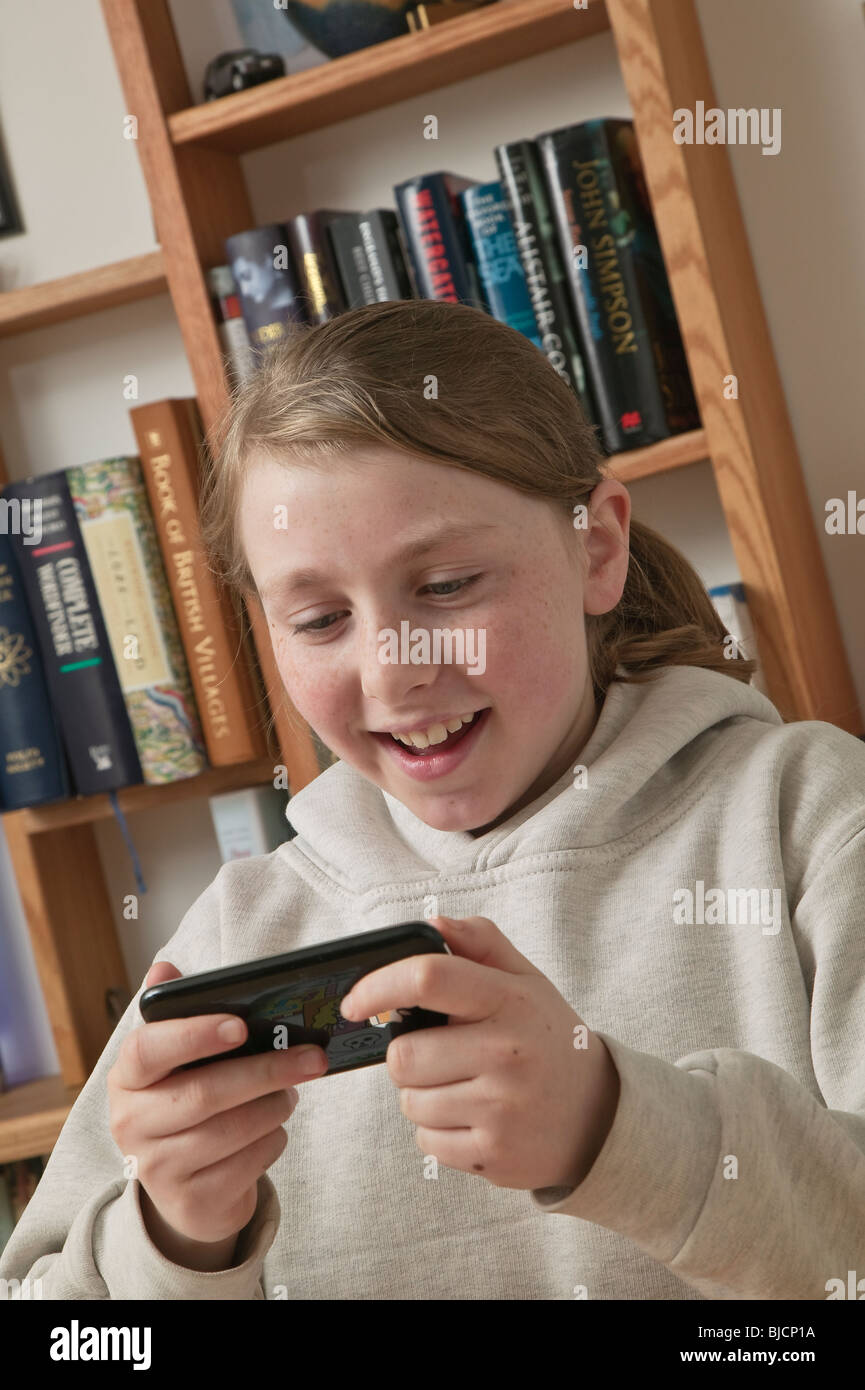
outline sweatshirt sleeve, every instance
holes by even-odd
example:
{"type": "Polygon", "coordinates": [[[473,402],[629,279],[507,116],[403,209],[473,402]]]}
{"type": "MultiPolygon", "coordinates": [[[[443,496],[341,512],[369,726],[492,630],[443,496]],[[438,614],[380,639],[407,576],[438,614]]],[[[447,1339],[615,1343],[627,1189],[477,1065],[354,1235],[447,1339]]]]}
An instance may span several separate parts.
{"type": "MultiPolygon", "coordinates": [[[[0,1279],[26,1281],[31,1298],[34,1281],[40,1279],[42,1299],[145,1300],[263,1299],[265,1295],[260,1281],[264,1258],[277,1232],[281,1213],[275,1187],[265,1174],[258,1181],[258,1204],[249,1225],[240,1233],[234,1268],[215,1272],[197,1272],[174,1264],[160,1253],[147,1234],[140,1205],[140,1182],[124,1175],[124,1158],[110,1132],[106,1078],[129,1031],[143,1024],[138,1007],[143,980],[69,1113],[35,1191],[0,1256],[0,1279]]],[[[176,932],[156,958],[171,960],[184,975],[219,964],[222,870],[186,914],[176,932]]],[[[20,1286],[0,1284],[12,1299],[21,1296],[20,1286]]]]}
{"type": "Polygon", "coordinates": [[[846,1288],[849,1270],[865,1278],[865,829],[857,831],[821,868],[802,897],[791,921],[806,975],[811,977],[811,1058],[822,1101],[774,1063],[746,1051],[725,1048],[696,1052],[672,1063],[632,1049],[601,1032],[621,1078],[620,1098],[614,1121],[592,1169],[578,1187],[535,1189],[531,1201],[545,1212],[581,1218],[620,1233],[708,1299],[825,1300],[836,1279],[846,1288]]]}

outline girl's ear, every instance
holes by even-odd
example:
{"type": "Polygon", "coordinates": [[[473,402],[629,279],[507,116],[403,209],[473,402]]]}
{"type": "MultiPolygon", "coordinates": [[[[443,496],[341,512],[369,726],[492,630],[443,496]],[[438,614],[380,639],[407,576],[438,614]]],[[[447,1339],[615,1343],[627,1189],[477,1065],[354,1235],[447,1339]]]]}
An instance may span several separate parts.
{"type": "Polygon", "coordinates": [[[624,485],[617,480],[607,478],[593,490],[589,505],[589,528],[583,537],[588,561],[584,581],[584,611],[588,614],[601,614],[611,611],[621,599],[627,577],[629,562],[630,497],[624,485]]]}

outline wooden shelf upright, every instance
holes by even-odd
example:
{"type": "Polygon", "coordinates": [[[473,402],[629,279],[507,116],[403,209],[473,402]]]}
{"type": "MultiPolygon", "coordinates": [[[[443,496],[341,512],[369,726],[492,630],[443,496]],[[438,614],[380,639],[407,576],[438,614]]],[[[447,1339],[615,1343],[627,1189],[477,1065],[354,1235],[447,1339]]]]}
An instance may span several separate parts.
{"type": "MultiPolygon", "coordinates": [[[[211,429],[228,401],[221,346],[205,281],[205,271],[225,262],[224,239],[257,224],[241,161],[243,154],[608,30],[612,32],[634,116],[655,216],[702,418],[703,429],[611,460],[612,471],[625,482],[710,459],[752,615],[770,695],[785,719],[823,719],[859,735],[863,726],[820,551],[725,147],[673,143],[673,110],[716,103],[693,0],[591,0],[580,10],[569,0],[503,0],[417,34],[409,34],[214,102],[194,106],[166,0],[100,0],[128,109],[138,119],[138,150],[161,246],[158,253],[63,281],[63,318],[168,289],[183,339],[205,428],[211,429]],[[738,399],[726,400],[722,387],[730,374],[738,377],[738,399]]],[[[107,812],[105,798],[78,799],[67,804],[8,814],[4,821],[61,1062],[62,1075],[0,1097],[0,1157],[41,1144],[60,1127],[65,1104],[90,1072],[112,1029],[103,1009],[106,988],[128,986],[98,857],[92,825],[107,812]]],[[[271,765],[265,763],[211,773],[165,789],[131,788],[120,797],[129,809],[271,778],[271,765]]],[[[51,294],[38,287],[0,296],[0,336],[49,322],[51,294]]],[[[277,708],[276,730],[293,791],[319,773],[311,740],[297,739],[287,709],[277,708]]],[[[264,617],[259,608],[249,614],[269,693],[281,690],[264,617]]],[[[531,105],[526,102],[526,134],[532,134],[531,105]]]]}

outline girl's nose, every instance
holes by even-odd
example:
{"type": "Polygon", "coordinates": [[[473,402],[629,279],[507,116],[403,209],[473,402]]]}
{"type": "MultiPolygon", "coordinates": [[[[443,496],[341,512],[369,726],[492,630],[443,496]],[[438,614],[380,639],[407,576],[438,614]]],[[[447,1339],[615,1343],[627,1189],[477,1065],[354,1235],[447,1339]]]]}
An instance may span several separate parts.
{"type": "Polygon", "coordinates": [[[383,619],[383,625],[370,626],[361,639],[361,652],[360,657],[362,690],[365,696],[379,701],[384,709],[392,711],[402,705],[406,692],[429,684],[436,678],[436,669],[431,660],[410,661],[412,650],[423,655],[422,634],[427,633],[426,650],[432,651],[429,629],[397,615],[392,619],[383,619]]]}

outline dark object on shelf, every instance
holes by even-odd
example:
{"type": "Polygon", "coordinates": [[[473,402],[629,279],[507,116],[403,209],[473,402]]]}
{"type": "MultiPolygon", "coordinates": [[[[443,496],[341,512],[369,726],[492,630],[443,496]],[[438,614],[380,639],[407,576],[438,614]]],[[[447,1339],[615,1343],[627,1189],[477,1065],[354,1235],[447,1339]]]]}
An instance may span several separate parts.
{"type": "Polygon", "coordinates": [[[406,11],[413,6],[413,0],[308,0],[284,0],[280,7],[295,29],[331,59],[409,33],[406,11]]]}
{"type": "Polygon", "coordinates": [[[204,100],[213,100],[240,90],[244,90],[285,75],[285,65],[280,54],[262,54],[251,48],[227,51],[219,54],[207,65],[204,81],[204,100]]]}
{"type": "Polygon", "coordinates": [[[12,187],[11,178],[5,162],[2,150],[0,150],[0,236],[24,232],[23,223],[12,187]]]}

